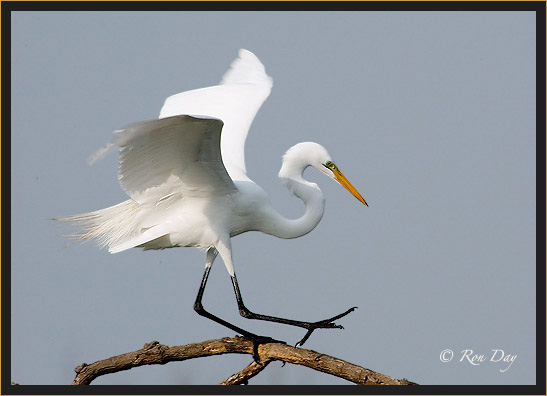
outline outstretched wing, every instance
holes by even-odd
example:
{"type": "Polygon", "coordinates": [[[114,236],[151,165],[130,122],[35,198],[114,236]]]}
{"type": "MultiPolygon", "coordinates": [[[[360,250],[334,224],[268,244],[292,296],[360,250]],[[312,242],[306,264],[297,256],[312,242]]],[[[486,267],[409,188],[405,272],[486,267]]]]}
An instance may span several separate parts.
{"type": "Polygon", "coordinates": [[[238,58],[233,61],[229,70],[224,74],[221,85],[179,93],[167,98],[160,112],[160,118],[184,114],[214,117],[222,120],[224,124],[221,141],[221,148],[224,165],[228,173],[233,180],[249,180],[246,174],[244,154],[244,146],[249,128],[258,110],[269,95],[272,85],[272,79],[266,74],[264,66],[256,56],[248,50],[240,49],[238,58]]]}
{"type": "Polygon", "coordinates": [[[188,196],[201,197],[232,192],[236,189],[223,164],[220,149],[221,132],[223,125],[222,121],[212,118],[201,118],[184,115],[135,123],[115,132],[115,138],[99,156],[116,147],[120,150],[118,174],[119,182],[128,195],[141,206],[149,204],[156,206],[188,196]]]}

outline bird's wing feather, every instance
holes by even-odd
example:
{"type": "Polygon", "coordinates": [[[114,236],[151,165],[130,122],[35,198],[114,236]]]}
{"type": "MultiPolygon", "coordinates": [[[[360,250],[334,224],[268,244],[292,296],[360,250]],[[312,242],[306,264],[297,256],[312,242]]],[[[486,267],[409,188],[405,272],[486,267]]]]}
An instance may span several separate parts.
{"type": "Polygon", "coordinates": [[[113,254],[121,252],[129,249],[135,247],[139,246],[145,243],[161,237],[168,234],[171,231],[163,224],[159,224],[148,229],[142,233],[132,238],[117,244],[113,244],[113,245],[109,247],[109,252],[113,254]]]}
{"type": "Polygon", "coordinates": [[[233,61],[230,68],[224,75],[221,81],[221,85],[184,92],[168,97],[165,101],[160,113],[160,118],[183,114],[214,117],[222,120],[224,124],[221,142],[221,147],[224,164],[232,180],[249,180],[246,174],[244,154],[244,146],[249,128],[257,112],[270,93],[272,85],[272,79],[266,74],[264,66],[253,53],[242,49],[239,53],[239,57],[233,61]]]}
{"type": "MultiPolygon", "coordinates": [[[[222,121],[212,118],[200,118],[188,116],[175,116],[156,120],[146,121],[135,123],[115,132],[116,135],[112,143],[107,146],[106,152],[117,146],[120,151],[118,174],[119,182],[128,195],[140,205],[152,204],[157,207],[163,205],[169,206],[173,202],[187,196],[202,197],[233,192],[236,188],[223,166],[220,148],[222,121]]],[[[102,150],[99,155],[105,154],[102,150]]]]}

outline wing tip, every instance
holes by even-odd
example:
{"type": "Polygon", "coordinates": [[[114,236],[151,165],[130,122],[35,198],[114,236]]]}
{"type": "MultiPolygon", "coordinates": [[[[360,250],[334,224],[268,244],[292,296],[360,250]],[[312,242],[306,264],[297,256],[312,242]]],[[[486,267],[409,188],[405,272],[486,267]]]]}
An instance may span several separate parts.
{"type": "Polygon", "coordinates": [[[232,84],[266,84],[270,89],[273,84],[273,79],[269,76],[267,74],[264,66],[258,57],[252,52],[246,49],[241,48],[238,52],[238,57],[231,63],[230,67],[223,77],[220,83],[221,85],[232,84]]]}
{"type": "Polygon", "coordinates": [[[249,59],[255,60],[261,63],[259,59],[254,53],[249,50],[242,48],[240,48],[238,52],[238,57],[242,59],[246,58],[249,59]]]}

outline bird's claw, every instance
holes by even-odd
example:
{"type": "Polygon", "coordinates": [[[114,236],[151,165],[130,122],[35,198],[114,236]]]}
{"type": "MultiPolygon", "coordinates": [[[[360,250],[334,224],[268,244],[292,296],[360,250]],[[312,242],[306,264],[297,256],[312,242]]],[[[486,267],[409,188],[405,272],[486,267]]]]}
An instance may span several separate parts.
{"type": "Polygon", "coordinates": [[[311,324],[308,328],[308,330],[312,328],[326,328],[324,329],[333,328],[333,329],[336,328],[343,329],[343,326],[341,325],[336,324],[336,323],[323,320],[323,321],[316,322],[312,323],[311,324]]]}
{"type": "Polygon", "coordinates": [[[309,329],[303,338],[295,344],[295,347],[298,347],[303,345],[311,335],[316,328],[311,328],[313,329],[309,329]]]}
{"type": "Polygon", "coordinates": [[[343,325],[338,325],[333,321],[344,317],[359,307],[352,307],[346,311],[341,314],[335,316],[331,318],[323,320],[316,322],[310,323],[306,330],[308,330],[304,337],[300,341],[296,343],[295,347],[302,346],[306,342],[313,332],[315,330],[321,328],[331,328],[344,329],[343,325]]]}
{"type": "Polygon", "coordinates": [[[245,337],[249,339],[253,342],[253,358],[256,363],[260,363],[260,357],[258,352],[258,348],[261,344],[274,343],[278,343],[287,344],[283,341],[277,340],[267,336],[265,336],[253,335],[255,334],[245,337]]]}

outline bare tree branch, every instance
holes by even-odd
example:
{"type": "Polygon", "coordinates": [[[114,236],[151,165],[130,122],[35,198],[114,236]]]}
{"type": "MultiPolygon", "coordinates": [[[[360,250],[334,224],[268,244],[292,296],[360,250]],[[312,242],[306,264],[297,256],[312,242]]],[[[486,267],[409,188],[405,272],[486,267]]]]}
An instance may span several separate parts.
{"type": "Polygon", "coordinates": [[[259,373],[266,368],[270,361],[263,362],[259,363],[253,360],[250,364],[238,372],[229,377],[220,383],[218,385],[234,385],[247,384],[249,379],[255,376],[259,373]]]}
{"type": "MultiPolygon", "coordinates": [[[[142,349],[115,356],[89,364],[85,363],[75,368],[77,374],[72,383],[74,385],[88,385],[96,378],[102,375],[121,371],[144,365],[165,364],[171,361],[181,361],[194,358],[232,353],[253,355],[253,341],[242,337],[233,337],[206,341],[180,346],[168,347],[156,341],[145,344],[142,349]]],[[[357,384],[368,385],[417,385],[404,379],[398,380],[385,375],[315,351],[294,347],[280,343],[267,343],[258,345],[258,352],[259,362],[254,361],[242,370],[223,381],[221,384],[239,384],[244,383],[260,372],[272,361],[276,360],[300,365],[345,379],[357,384]]]]}

